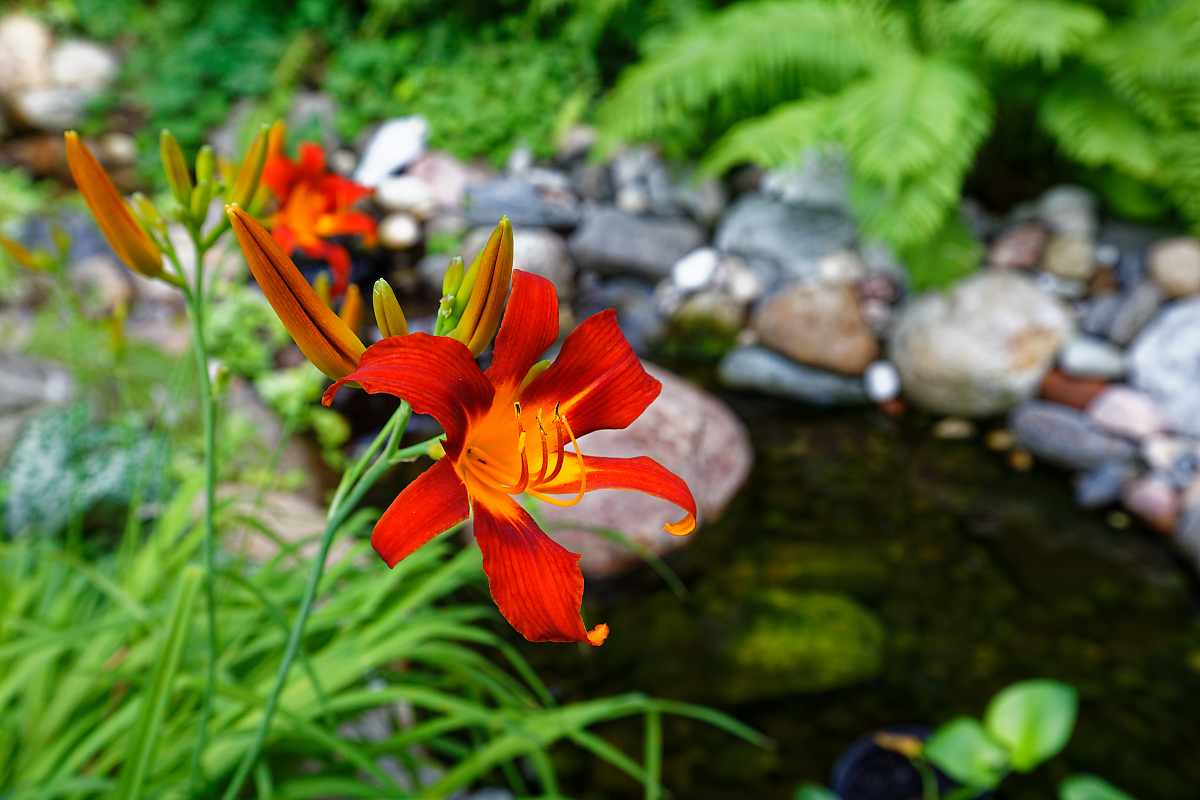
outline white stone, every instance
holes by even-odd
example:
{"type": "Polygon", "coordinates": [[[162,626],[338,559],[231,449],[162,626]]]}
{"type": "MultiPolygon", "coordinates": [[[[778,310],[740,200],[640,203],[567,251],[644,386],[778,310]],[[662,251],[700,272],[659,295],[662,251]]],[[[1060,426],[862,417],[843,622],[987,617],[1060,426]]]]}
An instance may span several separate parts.
{"type": "Polygon", "coordinates": [[[93,95],[88,91],[80,89],[55,87],[23,90],[12,96],[11,104],[16,117],[28,125],[39,130],[55,132],[75,127],[82,122],[87,105],[93,95]]]}
{"type": "Polygon", "coordinates": [[[873,402],[882,403],[895,399],[900,393],[901,387],[901,380],[899,372],[893,363],[886,360],[879,360],[869,365],[863,375],[864,387],[868,396],[873,402]]]}
{"type": "Polygon", "coordinates": [[[49,54],[52,38],[49,28],[39,20],[26,14],[12,13],[0,18],[0,94],[9,94],[21,90],[47,87],[50,83],[49,54]]]}
{"type": "Polygon", "coordinates": [[[58,43],[50,53],[50,72],[52,82],[58,87],[79,89],[95,93],[102,91],[108,87],[116,76],[119,65],[117,59],[108,49],[89,41],[74,39],[68,39],[58,43]]]}
{"type": "Polygon", "coordinates": [[[384,178],[376,187],[375,199],[387,211],[398,211],[407,212],[421,219],[429,219],[437,211],[437,201],[432,187],[422,179],[411,175],[399,175],[384,178]]]}
{"type": "Polygon", "coordinates": [[[867,267],[857,252],[849,249],[842,249],[829,254],[820,259],[818,266],[818,276],[820,281],[828,285],[842,286],[856,283],[866,277],[867,267]]]}
{"type": "Polygon", "coordinates": [[[672,268],[672,280],[675,286],[686,291],[698,290],[712,283],[716,275],[720,261],[720,256],[716,250],[708,247],[695,250],[685,256],[675,263],[672,268]]]}
{"type": "Polygon", "coordinates": [[[396,212],[384,217],[378,226],[378,234],[381,244],[391,249],[405,249],[413,246],[421,240],[421,230],[419,222],[412,215],[402,212],[396,212]]]}
{"type": "Polygon", "coordinates": [[[427,121],[418,115],[390,120],[382,124],[372,137],[365,148],[354,177],[357,183],[374,188],[387,176],[402,169],[417,158],[424,152],[428,129],[427,121]]]}
{"type": "Polygon", "coordinates": [[[1109,342],[1092,336],[1080,335],[1071,339],[1059,354],[1059,364],[1062,370],[1070,375],[1078,377],[1095,377],[1107,379],[1115,379],[1123,376],[1127,368],[1127,360],[1123,351],[1109,342]]]}

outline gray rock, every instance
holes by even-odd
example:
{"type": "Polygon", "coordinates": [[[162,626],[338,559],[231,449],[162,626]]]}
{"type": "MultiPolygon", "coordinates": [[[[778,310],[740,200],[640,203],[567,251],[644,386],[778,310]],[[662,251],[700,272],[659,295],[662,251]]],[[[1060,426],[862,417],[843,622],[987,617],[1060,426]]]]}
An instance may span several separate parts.
{"type": "Polygon", "coordinates": [[[796,363],[781,355],[761,347],[742,347],[729,352],[720,363],[718,374],[723,385],[736,389],[751,390],[786,398],[821,407],[868,404],[869,398],[860,379],[808,367],[796,363]]]}
{"type": "Polygon", "coordinates": [[[614,156],[611,166],[611,173],[615,191],[617,207],[624,212],[632,214],[651,214],[661,216],[677,216],[681,210],[677,203],[674,183],[666,165],[650,147],[635,147],[621,150],[614,156]]]}
{"type": "Polygon", "coordinates": [[[387,120],[375,131],[364,148],[362,156],[354,175],[354,180],[363,185],[374,188],[388,175],[398,172],[414,161],[424,152],[428,129],[426,120],[418,115],[387,120]]]}
{"type": "Polygon", "coordinates": [[[1127,367],[1127,360],[1124,352],[1109,342],[1092,336],[1082,335],[1071,339],[1059,354],[1059,367],[1068,374],[1077,377],[1095,377],[1107,379],[1119,379],[1125,374],[1127,367]]]}
{"type": "Polygon", "coordinates": [[[1009,425],[1018,443],[1038,457],[1060,466],[1080,470],[1087,470],[1109,462],[1131,463],[1138,452],[1134,444],[1100,430],[1081,412],[1063,405],[1040,401],[1029,401],[1018,406],[1011,415],[1009,425]]]}
{"type": "Polygon", "coordinates": [[[11,107],[17,119],[29,126],[40,130],[54,132],[76,127],[82,122],[88,105],[97,94],[85,89],[58,87],[46,87],[19,91],[11,97],[11,107]]]}
{"type": "Polygon", "coordinates": [[[1081,187],[1065,185],[1050,189],[1038,201],[1038,214],[1054,231],[1086,239],[1094,239],[1098,227],[1097,204],[1095,196],[1089,191],[1081,187]]]}
{"type": "Polygon", "coordinates": [[[1108,337],[1118,345],[1127,346],[1137,337],[1139,333],[1155,316],[1163,300],[1162,294],[1155,284],[1148,282],[1143,282],[1124,295],[1116,310],[1108,329],[1108,337]]]}
{"type": "Polygon", "coordinates": [[[1080,328],[1084,333],[1098,337],[1108,337],[1110,332],[1123,304],[1123,299],[1120,295],[1112,294],[1106,294],[1094,298],[1084,303],[1081,310],[1079,321],[1080,328]]]}
{"type": "Polygon", "coordinates": [[[0,353],[0,462],[1,464],[28,421],[49,406],[64,404],[71,400],[75,393],[74,381],[67,370],[47,362],[35,361],[16,354],[0,353]]]}
{"type": "Polygon", "coordinates": [[[580,318],[608,308],[617,309],[618,323],[630,344],[637,353],[645,356],[664,333],[666,320],[654,298],[654,291],[652,286],[633,278],[621,277],[600,282],[594,274],[583,274],[579,289],[580,300],[578,306],[580,318]]]}
{"type": "Polygon", "coordinates": [[[727,206],[728,198],[724,188],[719,180],[709,177],[704,178],[692,176],[682,180],[674,187],[674,197],[677,205],[695,221],[707,227],[716,224],[727,206]]]}
{"type": "Polygon", "coordinates": [[[1200,298],[1179,302],[1168,308],[1140,334],[1130,352],[1131,383],[1151,395],[1162,408],[1173,429],[1192,436],[1200,436],[1200,298]]]}
{"type": "MultiPolygon", "coordinates": [[[[556,285],[561,302],[568,302],[573,298],[575,287],[575,270],[565,242],[556,232],[545,228],[517,227],[513,230],[514,240],[514,267],[546,278],[556,285]]],[[[471,258],[483,248],[493,229],[489,227],[481,227],[471,231],[464,241],[464,258],[471,258]]]]}
{"type": "Polygon", "coordinates": [[[531,183],[521,178],[502,177],[487,182],[468,186],[465,198],[468,221],[474,225],[494,225],[503,216],[507,215],[515,226],[544,227],[559,229],[572,229],[580,222],[580,211],[575,201],[564,201],[546,197],[531,183]]]}
{"type": "Polygon", "coordinates": [[[1094,467],[1078,475],[1075,480],[1075,500],[1081,507],[1091,509],[1107,506],[1120,499],[1124,486],[1137,475],[1133,463],[1126,461],[1109,461],[1094,467]]]}
{"type": "Polygon", "coordinates": [[[1151,277],[1168,298],[1179,298],[1200,293],[1200,241],[1189,237],[1180,237],[1157,242],[1149,253],[1149,269],[1151,277]]]}
{"type": "Polygon", "coordinates": [[[1116,267],[1118,277],[1122,287],[1131,288],[1146,278],[1146,262],[1149,249],[1155,242],[1169,236],[1167,232],[1140,224],[1125,222],[1118,220],[1108,220],[1101,229],[1097,241],[1100,248],[1115,249],[1117,254],[1116,267]]]}
{"type": "Polygon", "coordinates": [[[1060,302],[1038,290],[1032,282],[1013,271],[986,271],[963,281],[947,292],[925,294],[901,308],[890,338],[890,357],[901,373],[906,396],[918,405],[933,412],[963,416],[986,416],[1005,412],[1023,400],[1032,397],[1060,347],[1073,333],[1070,315],[1060,302]]]}
{"type": "Polygon", "coordinates": [[[417,158],[407,170],[407,174],[423,180],[433,191],[436,202],[443,210],[458,210],[463,207],[467,188],[473,184],[484,183],[495,177],[493,172],[477,165],[464,163],[448,153],[437,151],[430,151],[417,158]]]}
{"type": "Polygon", "coordinates": [[[572,254],[580,266],[606,274],[632,273],[656,280],[668,277],[674,264],[685,255],[704,243],[704,232],[689,220],[636,217],[614,208],[601,206],[589,208],[582,224],[570,239],[569,245],[572,254]]]}
{"type": "Polygon", "coordinates": [[[849,211],[849,176],[846,161],[842,154],[833,150],[813,149],[804,155],[798,167],[786,168],[769,171],[765,176],[762,185],[762,191],[775,199],[791,204],[826,208],[849,211]]]}
{"type": "Polygon", "coordinates": [[[320,142],[327,152],[335,151],[339,143],[336,125],[338,109],[336,101],[330,96],[322,92],[306,91],[298,91],[292,99],[287,118],[288,131],[295,131],[302,134],[306,140],[320,142]]]}
{"type": "Polygon", "coordinates": [[[787,276],[798,279],[815,279],[822,258],[848,246],[855,240],[855,229],[852,220],[842,211],[785,203],[760,194],[745,196],[734,205],[721,221],[716,234],[716,247],[725,252],[735,253],[748,258],[766,258],[778,264],[787,276]]]}
{"type": "MultiPolygon", "coordinates": [[[[647,370],[663,384],[661,394],[633,424],[622,430],[597,431],[586,438],[588,453],[610,457],[649,456],[682,478],[694,493],[701,523],[717,519],[749,475],[754,456],[746,428],[724,403],[663,369],[648,364],[647,370]]],[[[581,567],[587,576],[615,575],[641,563],[639,556],[623,545],[596,534],[596,530],[616,530],[653,553],[664,554],[694,541],[696,535],[677,537],[663,532],[663,524],[679,519],[680,511],[671,504],[648,495],[626,492],[615,503],[613,492],[600,491],[587,494],[575,507],[542,506],[547,531],[568,549],[582,554],[581,567]]]]}

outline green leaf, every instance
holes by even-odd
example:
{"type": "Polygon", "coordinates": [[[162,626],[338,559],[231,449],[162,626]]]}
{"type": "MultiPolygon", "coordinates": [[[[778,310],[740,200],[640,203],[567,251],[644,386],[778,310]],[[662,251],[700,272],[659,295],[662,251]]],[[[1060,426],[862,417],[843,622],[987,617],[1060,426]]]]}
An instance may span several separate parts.
{"type": "Polygon", "coordinates": [[[996,786],[1008,771],[1008,755],[1004,748],[993,739],[975,719],[960,717],[938,728],[926,742],[923,751],[925,758],[955,780],[968,786],[986,789],[996,786]]]}
{"type": "Polygon", "coordinates": [[[1063,781],[1059,788],[1059,800],[1133,800],[1132,796],[1125,793],[1098,777],[1088,774],[1078,774],[1070,777],[1063,781]]]}
{"type": "Polygon", "coordinates": [[[117,797],[133,800],[142,796],[142,787],[159,742],[159,735],[176,671],[188,632],[192,606],[200,584],[201,572],[198,567],[187,567],[181,574],[179,586],[170,615],[170,627],[165,633],[150,683],[150,692],[143,697],[140,716],[129,742],[129,756],[122,771],[117,797]]]}
{"type": "Polygon", "coordinates": [[[1158,177],[1161,165],[1156,133],[1135,111],[1117,97],[1098,76],[1082,74],[1059,80],[1043,98],[1038,109],[1037,119],[1040,126],[1054,137],[1063,152],[1085,165],[1093,167],[1112,166],[1142,180],[1153,181],[1158,177]]]}
{"type": "Polygon", "coordinates": [[[1070,738],[1076,719],[1078,703],[1076,691],[1070,686],[1051,680],[1032,680],[1015,684],[1002,691],[991,701],[985,716],[986,731],[1009,748],[1013,768],[1022,772],[1027,772],[1060,752],[1070,738]]]}
{"type": "Polygon", "coordinates": [[[793,796],[793,800],[839,800],[838,795],[823,787],[813,784],[806,784],[799,787],[793,796]]]}
{"type": "Polygon", "coordinates": [[[948,15],[951,25],[960,31],[982,42],[986,52],[997,60],[1016,65],[1039,61],[1045,69],[1055,69],[1064,57],[1075,52],[1104,31],[1107,23],[1103,12],[1085,3],[1062,0],[961,0],[953,5],[948,15]]]}

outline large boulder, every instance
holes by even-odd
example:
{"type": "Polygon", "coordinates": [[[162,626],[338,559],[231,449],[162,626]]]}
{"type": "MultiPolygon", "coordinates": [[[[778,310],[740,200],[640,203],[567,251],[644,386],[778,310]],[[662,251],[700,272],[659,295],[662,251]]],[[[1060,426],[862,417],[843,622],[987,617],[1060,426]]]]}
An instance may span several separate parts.
{"type": "Polygon", "coordinates": [[[675,263],[704,243],[704,231],[688,219],[643,217],[633,215],[611,207],[597,206],[588,210],[580,227],[569,241],[571,253],[581,266],[605,274],[634,274],[654,280],[668,278],[675,263]]]}
{"type": "Polygon", "coordinates": [[[1031,281],[1010,271],[990,271],[971,277],[945,293],[933,293],[921,296],[901,310],[890,340],[891,356],[902,376],[906,394],[914,403],[933,412],[978,417],[1002,413],[1033,395],[1060,347],[1071,336],[1073,325],[1067,309],[1057,300],[1041,292],[1031,281]]]}
{"type": "MultiPolygon", "coordinates": [[[[699,509],[700,523],[718,517],[748,476],[754,458],[745,426],[722,402],[663,369],[651,366],[647,369],[664,384],[661,394],[641,416],[625,430],[597,431],[580,443],[588,454],[616,457],[649,456],[681,477],[691,488],[699,509]]],[[[620,573],[639,562],[639,555],[603,534],[616,530],[637,545],[661,554],[685,545],[692,537],[675,537],[663,531],[663,525],[682,516],[678,508],[664,501],[641,493],[603,491],[589,492],[575,507],[540,506],[547,531],[565,547],[582,555],[581,566],[586,575],[602,576],[620,573]]]]}
{"type": "Polygon", "coordinates": [[[1191,299],[1174,304],[1152,321],[1137,338],[1130,352],[1131,383],[1148,393],[1159,403],[1172,427],[1178,432],[1200,437],[1200,299],[1191,299]]]}
{"type": "Polygon", "coordinates": [[[843,212],[835,209],[786,203],[761,194],[746,195],[729,210],[718,227],[715,246],[723,252],[734,253],[747,258],[765,258],[777,263],[787,277],[799,279],[816,279],[822,258],[847,247],[855,240],[854,222],[843,212]]]}
{"type": "Polygon", "coordinates": [[[796,285],[774,295],[762,303],[753,318],[754,330],[764,344],[800,363],[853,375],[861,374],[879,355],[878,342],[860,312],[857,295],[852,288],[845,286],[796,285]]]}

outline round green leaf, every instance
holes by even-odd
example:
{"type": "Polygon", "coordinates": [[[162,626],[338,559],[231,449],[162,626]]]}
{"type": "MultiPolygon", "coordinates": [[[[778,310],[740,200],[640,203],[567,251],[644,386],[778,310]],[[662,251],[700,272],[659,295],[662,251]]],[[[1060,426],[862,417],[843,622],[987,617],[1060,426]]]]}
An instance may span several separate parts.
{"type": "Polygon", "coordinates": [[[1076,690],[1060,682],[1045,680],[1032,680],[1015,684],[1005,689],[993,698],[985,716],[985,724],[989,734],[1008,748],[1013,769],[1026,773],[1060,752],[1070,738],[1076,719],[1078,702],[1076,690]]]}
{"type": "Polygon", "coordinates": [[[1119,790],[1100,778],[1087,774],[1080,774],[1068,778],[1059,786],[1059,800],[1134,800],[1131,796],[1119,790]]]}
{"type": "Polygon", "coordinates": [[[1008,755],[1004,748],[993,739],[976,720],[964,716],[943,725],[932,734],[925,744],[923,751],[924,757],[955,780],[968,786],[984,789],[996,786],[1008,771],[1008,755]]]}

